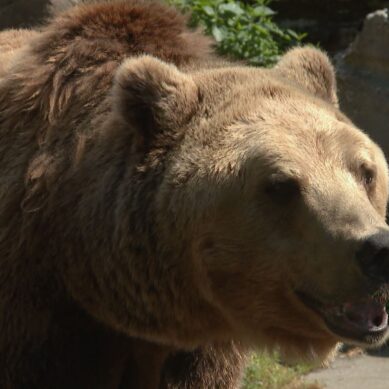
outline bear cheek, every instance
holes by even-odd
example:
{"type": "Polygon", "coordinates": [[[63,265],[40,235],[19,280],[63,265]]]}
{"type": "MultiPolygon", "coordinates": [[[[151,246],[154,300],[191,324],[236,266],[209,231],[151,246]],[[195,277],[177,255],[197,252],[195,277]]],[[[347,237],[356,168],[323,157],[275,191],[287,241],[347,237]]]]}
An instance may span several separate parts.
{"type": "MultiPolygon", "coordinates": [[[[284,285],[277,283],[268,275],[260,280],[258,276],[254,280],[248,279],[247,274],[236,274],[215,272],[210,275],[212,291],[218,302],[233,324],[238,336],[256,343],[272,346],[282,344],[283,340],[295,338],[306,344],[308,340],[313,345],[316,339],[326,339],[330,337],[322,322],[314,313],[307,310],[295,301],[295,297],[290,295],[290,291],[284,290],[284,285]]],[[[285,344],[293,343],[290,341],[285,344]]]]}
{"type": "Polygon", "coordinates": [[[293,314],[294,308],[289,308],[290,304],[288,298],[287,285],[281,279],[276,267],[272,266],[270,259],[262,263],[255,258],[244,258],[244,254],[239,255],[217,250],[213,241],[207,240],[203,243],[202,259],[206,270],[210,295],[237,326],[244,333],[249,333],[256,337],[262,328],[273,327],[285,327],[292,316],[297,324],[301,318],[297,313],[293,314]]]}

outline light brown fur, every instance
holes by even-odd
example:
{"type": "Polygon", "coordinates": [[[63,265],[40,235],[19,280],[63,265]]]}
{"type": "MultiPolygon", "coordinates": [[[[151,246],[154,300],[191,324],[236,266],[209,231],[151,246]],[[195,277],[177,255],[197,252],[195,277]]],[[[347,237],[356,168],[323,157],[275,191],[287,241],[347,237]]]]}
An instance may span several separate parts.
{"type": "Polygon", "coordinates": [[[0,33],[0,77],[5,73],[10,65],[11,61],[15,58],[17,50],[21,48],[24,44],[26,42],[34,36],[38,34],[38,31],[28,30],[7,30],[0,33]]]}
{"type": "MultiPolygon", "coordinates": [[[[221,64],[210,53],[209,40],[185,27],[185,19],[173,10],[156,3],[125,1],[80,6],[58,16],[31,39],[25,34],[18,50],[0,74],[0,343],[0,387],[12,388],[138,388],[237,388],[248,347],[280,347],[286,355],[325,358],[339,340],[326,327],[320,318],[298,300],[294,292],[298,287],[321,298],[341,301],[363,294],[367,284],[356,265],[347,262],[360,239],[380,228],[386,230],[387,166],[381,151],[338,110],[333,69],[324,53],[308,47],[290,51],[273,70],[221,64]],[[302,186],[301,200],[288,207],[279,206],[265,193],[266,181],[273,175],[293,176],[302,186]],[[361,183],[361,164],[376,169],[378,179],[368,193],[361,183]]],[[[0,41],[7,41],[7,35],[0,35],[0,41]]]]}

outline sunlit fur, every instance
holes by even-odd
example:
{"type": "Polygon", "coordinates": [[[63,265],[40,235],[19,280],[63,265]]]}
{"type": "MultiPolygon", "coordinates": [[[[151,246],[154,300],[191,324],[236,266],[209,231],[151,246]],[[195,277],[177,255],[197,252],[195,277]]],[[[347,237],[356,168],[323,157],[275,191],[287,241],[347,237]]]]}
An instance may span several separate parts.
{"type": "Polygon", "coordinates": [[[315,48],[298,48],[287,53],[273,69],[259,69],[221,62],[212,56],[209,39],[185,27],[186,19],[163,4],[135,1],[115,1],[77,7],[60,15],[37,32],[20,31],[0,33],[0,386],[12,389],[21,387],[58,388],[158,388],[224,388],[237,388],[249,348],[279,348],[286,358],[327,359],[340,339],[328,331],[321,318],[300,302],[294,291],[302,290],[320,301],[342,303],[363,297],[369,288],[353,257],[360,241],[381,229],[386,230],[387,167],[381,150],[338,110],[334,70],[326,55],[315,48]],[[271,176],[290,177],[299,184],[300,194],[280,205],[265,190],[271,176]],[[369,189],[363,183],[361,165],[375,170],[376,179],[369,189]]]}

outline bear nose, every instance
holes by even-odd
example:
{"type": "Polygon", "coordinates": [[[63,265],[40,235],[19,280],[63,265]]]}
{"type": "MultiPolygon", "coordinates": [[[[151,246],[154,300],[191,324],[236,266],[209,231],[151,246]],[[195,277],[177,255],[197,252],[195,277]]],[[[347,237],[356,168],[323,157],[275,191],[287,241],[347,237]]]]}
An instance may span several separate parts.
{"type": "Polygon", "coordinates": [[[362,245],[356,253],[356,258],[360,266],[363,273],[372,280],[385,283],[389,283],[389,232],[380,232],[369,237],[362,245]]]}

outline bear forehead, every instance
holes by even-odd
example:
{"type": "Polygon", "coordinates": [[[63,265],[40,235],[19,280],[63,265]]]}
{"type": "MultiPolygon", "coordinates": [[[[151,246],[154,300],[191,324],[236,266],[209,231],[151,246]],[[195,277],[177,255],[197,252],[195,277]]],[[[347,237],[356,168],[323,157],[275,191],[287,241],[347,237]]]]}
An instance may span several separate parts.
{"type": "Polygon", "coordinates": [[[334,106],[308,92],[298,85],[283,78],[273,69],[263,69],[238,67],[233,68],[203,72],[193,75],[194,79],[198,86],[203,104],[206,108],[206,116],[204,110],[197,112],[202,120],[201,124],[210,123],[220,126],[247,124],[257,125],[264,129],[270,127],[280,131],[284,130],[298,134],[299,129],[304,131],[304,138],[307,131],[318,133],[323,130],[327,135],[342,126],[346,127],[352,123],[334,106]]]}
{"type": "Polygon", "coordinates": [[[243,171],[258,179],[265,177],[273,172],[280,172],[289,176],[302,177],[328,177],[329,181],[333,180],[335,171],[343,172],[339,177],[356,173],[361,165],[365,165],[382,171],[385,167],[384,157],[375,144],[363,133],[350,124],[338,119],[333,111],[301,104],[296,107],[296,101],[292,101],[295,110],[285,118],[285,113],[288,103],[279,108],[270,107],[268,112],[263,106],[258,107],[254,106],[249,117],[238,118],[221,129],[217,128],[218,123],[211,120],[208,127],[213,136],[206,130],[201,132],[201,136],[195,138],[195,143],[201,142],[201,147],[193,147],[193,138],[185,143],[176,165],[181,176],[186,170],[189,177],[195,165],[198,174],[208,176],[216,175],[231,178],[231,173],[238,175],[243,171]]]}
{"type": "Polygon", "coordinates": [[[358,169],[360,165],[373,166],[379,161],[377,153],[371,141],[356,130],[346,126],[342,123],[334,123],[323,128],[319,124],[311,123],[307,122],[288,124],[270,123],[253,123],[249,125],[247,143],[247,151],[243,154],[237,153],[235,157],[241,159],[243,163],[252,161],[254,170],[260,166],[266,166],[275,171],[282,171],[294,174],[299,173],[304,175],[308,172],[314,175],[319,171],[333,172],[337,169],[349,171],[358,169]]]}
{"type": "Polygon", "coordinates": [[[272,156],[283,159],[294,154],[322,158],[331,159],[332,156],[338,159],[340,151],[345,157],[372,160],[377,152],[376,147],[368,136],[354,126],[336,107],[289,82],[285,82],[270,70],[258,69],[228,69],[203,77],[200,87],[205,89],[209,96],[204,103],[207,107],[207,118],[200,111],[202,131],[195,131],[196,139],[200,139],[202,145],[223,152],[227,149],[245,152],[260,150],[267,156],[272,156]]]}

